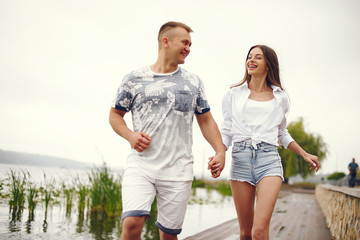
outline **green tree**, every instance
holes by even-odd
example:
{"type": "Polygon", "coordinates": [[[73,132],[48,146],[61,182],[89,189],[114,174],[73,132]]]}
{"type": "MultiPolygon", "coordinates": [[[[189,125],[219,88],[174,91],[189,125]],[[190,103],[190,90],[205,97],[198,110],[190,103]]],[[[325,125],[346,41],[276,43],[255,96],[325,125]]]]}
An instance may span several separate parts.
{"type": "Polygon", "coordinates": [[[345,173],[341,172],[336,172],[332,174],[327,177],[328,180],[338,180],[343,178],[347,175],[345,173]]]}
{"type": "MultiPolygon", "coordinates": [[[[326,157],[327,151],[327,147],[321,136],[316,136],[312,133],[308,133],[305,131],[303,118],[300,118],[298,121],[292,122],[288,125],[287,129],[296,142],[307,152],[317,156],[320,162],[326,157]]],[[[310,174],[315,173],[309,169],[309,162],[304,161],[302,157],[289,150],[288,150],[281,146],[279,149],[279,155],[280,155],[284,170],[284,176],[287,180],[290,176],[294,176],[299,173],[304,179],[310,174]]]]}

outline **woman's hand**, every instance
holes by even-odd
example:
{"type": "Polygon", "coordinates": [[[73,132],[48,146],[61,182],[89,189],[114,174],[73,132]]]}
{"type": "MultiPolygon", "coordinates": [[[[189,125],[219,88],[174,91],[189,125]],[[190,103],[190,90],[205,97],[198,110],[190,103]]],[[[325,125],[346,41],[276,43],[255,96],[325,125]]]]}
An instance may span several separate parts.
{"type": "Polygon", "coordinates": [[[304,160],[310,163],[310,168],[311,170],[316,169],[315,171],[317,172],[319,170],[320,166],[320,162],[318,161],[318,157],[314,155],[310,154],[307,153],[304,157],[304,160]]]}
{"type": "Polygon", "coordinates": [[[221,173],[225,166],[225,156],[222,156],[225,154],[217,154],[217,155],[210,157],[209,158],[208,166],[208,170],[210,170],[212,177],[215,178],[219,177],[221,173]]]}
{"type": "Polygon", "coordinates": [[[304,150],[294,141],[292,141],[288,146],[288,148],[297,154],[303,157],[303,159],[309,163],[310,164],[310,168],[311,170],[316,169],[316,173],[318,171],[320,167],[320,163],[317,156],[313,155],[308,153],[304,150]]]}

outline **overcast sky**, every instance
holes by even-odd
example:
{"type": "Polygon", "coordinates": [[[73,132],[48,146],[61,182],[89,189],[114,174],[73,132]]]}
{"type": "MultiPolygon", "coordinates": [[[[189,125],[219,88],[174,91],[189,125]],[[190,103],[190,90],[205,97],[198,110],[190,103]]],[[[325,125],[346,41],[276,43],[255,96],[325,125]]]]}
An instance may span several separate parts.
{"type": "MultiPolygon", "coordinates": [[[[184,22],[193,28],[191,52],[183,67],[197,74],[204,83],[214,117],[220,127],[222,121],[221,108],[221,99],[227,88],[243,78],[246,53],[253,44],[265,44],[271,47],[278,53],[282,82],[291,99],[291,108],[288,118],[289,123],[303,116],[307,131],[322,136],[328,147],[328,157],[323,163],[320,173],[339,171],[347,172],[347,166],[353,156],[360,162],[359,124],[360,120],[360,78],[358,73],[360,69],[360,0],[242,1],[238,0],[224,1],[201,0],[165,1],[146,0],[142,1],[46,0],[21,1],[15,0],[0,0],[0,149],[63,157],[99,165],[103,158],[110,167],[123,167],[131,145],[114,133],[108,122],[108,114],[114,94],[124,75],[135,68],[154,63],[157,56],[157,33],[162,24],[171,20],[184,22]]],[[[194,124],[194,139],[195,171],[200,174],[205,167],[205,160],[214,153],[201,136],[195,119],[194,124]]],[[[224,176],[228,173],[230,162],[228,157],[224,176]]],[[[126,119],[131,126],[130,114],[126,114],[126,119]]]]}

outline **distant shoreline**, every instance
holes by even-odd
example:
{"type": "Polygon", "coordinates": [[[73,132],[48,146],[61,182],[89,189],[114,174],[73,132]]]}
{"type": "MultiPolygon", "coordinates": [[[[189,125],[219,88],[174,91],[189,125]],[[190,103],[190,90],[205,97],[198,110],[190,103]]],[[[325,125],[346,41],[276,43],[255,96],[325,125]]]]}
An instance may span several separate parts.
{"type": "Polygon", "coordinates": [[[92,167],[90,164],[84,163],[77,161],[64,158],[55,157],[35,154],[25,153],[21,152],[11,151],[0,150],[0,164],[10,164],[19,165],[36,166],[47,167],[70,168],[82,168],[80,169],[92,167]]]}

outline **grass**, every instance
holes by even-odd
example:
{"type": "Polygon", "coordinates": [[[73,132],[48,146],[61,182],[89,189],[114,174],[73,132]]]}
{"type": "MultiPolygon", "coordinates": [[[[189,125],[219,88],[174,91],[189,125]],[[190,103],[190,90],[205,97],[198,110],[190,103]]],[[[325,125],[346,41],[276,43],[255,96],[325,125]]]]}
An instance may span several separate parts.
{"type": "Polygon", "coordinates": [[[197,179],[195,176],[192,183],[192,187],[193,189],[198,188],[204,188],[206,187],[206,183],[204,179],[197,179]]]}
{"type": "MultiPolygon", "coordinates": [[[[103,166],[92,169],[88,176],[90,183],[89,185],[82,184],[78,176],[74,181],[75,184],[68,186],[63,182],[60,190],[55,189],[56,184],[53,179],[48,179],[44,172],[44,182],[39,187],[34,183],[26,181],[32,176],[23,173],[21,174],[11,170],[9,177],[11,189],[11,198],[9,202],[11,210],[16,211],[20,209],[23,211],[26,197],[29,210],[29,212],[33,212],[39,202],[43,203],[45,207],[45,213],[47,213],[48,207],[55,203],[60,203],[62,198],[66,208],[66,213],[70,215],[76,201],[77,209],[79,214],[84,214],[86,208],[93,212],[104,213],[109,217],[113,217],[119,215],[122,209],[121,202],[121,178],[113,175],[104,163],[103,166]],[[27,191],[27,197],[25,194],[27,191]]],[[[225,197],[231,195],[231,189],[228,181],[210,180],[198,179],[194,178],[192,185],[192,189],[201,188],[205,188],[209,190],[216,190],[225,197]]],[[[0,180],[0,192],[1,196],[6,196],[3,192],[5,180],[0,180]]]]}
{"type": "MultiPolygon", "coordinates": [[[[29,212],[28,224],[31,232],[31,226],[30,222],[34,220],[34,213],[40,203],[45,211],[42,227],[45,233],[48,227],[48,209],[57,204],[64,207],[67,218],[72,214],[76,206],[77,208],[78,219],[77,228],[78,233],[84,231],[85,225],[89,224],[95,235],[111,233],[117,225],[120,235],[121,231],[120,217],[122,210],[121,181],[121,177],[113,174],[104,163],[103,166],[93,168],[88,174],[89,181],[80,181],[79,177],[75,178],[72,183],[56,183],[54,179],[50,178],[44,173],[44,180],[37,184],[31,181],[31,175],[20,172],[10,171],[9,178],[0,181],[0,189],[1,196],[6,196],[3,190],[7,185],[12,194],[8,194],[10,210],[10,212],[20,217],[22,212],[26,207],[29,212]]],[[[216,190],[224,196],[231,195],[230,185],[228,181],[194,179],[192,187],[195,192],[197,188],[205,188],[208,190],[216,190]]],[[[145,224],[144,239],[150,239],[160,233],[154,223],[156,219],[157,212],[155,199],[151,209],[151,218],[145,224]]],[[[193,197],[192,202],[199,204],[211,203],[209,198],[205,198],[193,197]]],[[[21,220],[18,218],[13,221],[21,220]]]]}
{"type": "Polygon", "coordinates": [[[37,201],[38,195],[38,190],[36,186],[36,184],[29,182],[27,192],[28,192],[27,199],[28,204],[29,218],[32,222],[34,219],[34,213],[38,200],[37,201]]]}
{"type": "Polygon", "coordinates": [[[67,216],[70,216],[72,211],[74,197],[75,193],[75,189],[73,187],[69,187],[69,188],[63,183],[62,187],[63,189],[63,194],[65,199],[66,213],[67,216]]]}
{"type": "Polygon", "coordinates": [[[45,205],[45,217],[47,216],[48,208],[53,200],[52,196],[54,195],[52,194],[56,192],[54,190],[55,182],[52,178],[50,181],[47,180],[46,175],[44,172],[44,187],[42,187],[40,188],[43,198],[42,198],[45,205]]]}
{"type": "Polygon", "coordinates": [[[222,195],[225,196],[232,196],[231,186],[230,185],[229,181],[220,181],[215,189],[222,195]]]}
{"type": "Polygon", "coordinates": [[[221,180],[212,180],[196,179],[195,176],[192,184],[192,188],[194,189],[199,188],[205,188],[209,190],[214,190],[218,191],[221,195],[226,196],[232,196],[232,193],[229,181],[221,180]]]}
{"type": "Polygon", "coordinates": [[[89,192],[89,191],[86,185],[81,183],[78,176],[78,178],[76,180],[76,192],[78,200],[78,214],[83,216],[85,212],[86,202],[87,196],[89,192]]]}
{"type": "MultiPolygon", "coordinates": [[[[108,217],[114,217],[120,215],[122,209],[121,202],[121,181],[120,177],[116,178],[105,165],[101,167],[93,169],[89,175],[90,185],[89,187],[80,182],[79,178],[75,179],[75,187],[71,186],[67,186],[64,182],[62,185],[61,192],[55,189],[56,184],[53,179],[49,180],[44,172],[44,183],[39,187],[34,183],[27,180],[31,178],[30,174],[26,175],[24,172],[18,173],[12,170],[10,171],[8,181],[9,179],[10,198],[9,202],[10,212],[15,214],[21,214],[25,207],[25,203],[27,199],[27,206],[29,211],[29,215],[33,215],[37,204],[41,201],[44,205],[45,211],[45,215],[47,215],[48,209],[57,199],[64,200],[67,215],[71,214],[74,204],[77,199],[78,214],[84,214],[86,207],[96,213],[104,214],[108,217]]],[[[0,181],[1,196],[3,196],[3,189],[5,184],[5,180],[0,181]]]]}
{"type": "MultiPolygon", "coordinates": [[[[24,172],[18,173],[11,171],[9,175],[11,190],[9,205],[10,205],[10,211],[20,216],[25,206],[25,199],[27,199],[27,206],[29,211],[29,215],[33,215],[36,207],[39,202],[43,203],[45,208],[45,217],[47,214],[48,208],[54,204],[60,203],[65,205],[66,215],[70,216],[75,205],[77,208],[77,214],[84,216],[86,208],[89,213],[97,215],[98,218],[102,219],[105,217],[114,218],[121,215],[122,207],[121,202],[122,198],[121,193],[121,179],[119,176],[115,177],[105,163],[100,167],[94,167],[88,175],[89,183],[85,184],[81,182],[78,176],[71,185],[67,185],[63,182],[61,187],[58,189],[55,188],[56,184],[54,179],[48,179],[44,172],[44,183],[38,187],[33,183],[27,182],[30,178],[30,174],[26,175],[24,172]],[[27,190],[25,187],[27,184],[27,190]]],[[[223,196],[231,196],[232,193],[229,181],[223,180],[207,180],[194,178],[192,185],[193,192],[195,193],[197,188],[204,188],[208,190],[215,190],[223,196]]],[[[299,183],[291,186],[293,188],[314,189],[316,184],[308,183],[299,183]]],[[[189,200],[189,203],[204,203],[204,199],[196,199],[194,198],[189,200]]],[[[6,196],[3,192],[3,186],[5,186],[5,180],[0,180],[0,194],[6,196]]]]}
{"type": "Polygon", "coordinates": [[[44,194],[45,210],[45,215],[47,215],[48,207],[51,200],[51,192],[52,194],[51,190],[45,189],[44,194]]]}
{"type": "Polygon", "coordinates": [[[301,189],[314,190],[316,186],[316,183],[304,182],[298,182],[300,183],[292,184],[287,184],[283,183],[282,185],[282,189],[301,189]]]}
{"type": "Polygon", "coordinates": [[[111,217],[115,217],[120,214],[122,209],[121,200],[121,178],[115,179],[114,177],[109,171],[105,164],[103,166],[92,171],[89,178],[91,185],[90,190],[90,206],[91,212],[102,216],[111,217]]]}
{"type": "Polygon", "coordinates": [[[21,174],[20,173],[16,174],[16,172],[12,170],[11,170],[9,175],[10,181],[10,194],[11,198],[9,201],[10,211],[13,215],[13,219],[16,215],[18,219],[20,219],[24,208],[25,202],[26,181],[26,175],[23,171],[21,176],[21,174]]]}
{"type": "Polygon", "coordinates": [[[152,204],[150,212],[150,216],[154,216],[152,217],[151,217],[144,223],[146,227],[144,232],[142,234],[141,239],[149,240],[154,239],[160,239],[160,236],[159,231],[156,225],[155,225],[157,213],[157,201],[156,196],[152,204]]]}
{"type": "Polygon", "coordinates": [[[60,185],[56,183],[54,179],[49,179],[44,172],[44,180],[37,184],[31,181],[31,174],[26,174],[22,171],[18,172],[11,170],[6,179],[0,181],[0,196],[5,199],[9,199],[9,212],[12,216],[10,223],[10,231],[17,231],[18,221],[21,221],[22,214],[25,207],[29,212],[29,217],[26,224],[28,233],[31,233],[31,222],[34,221],[37,205],[41,203],[45,212],[42,227],[42,232],[47,232],[48,224],[48,209],[57,203],[61,206],[65,206],[65,210],[66,217],[70,217],[75,206],[77,206],[78,220],[77,227],[79,232],[84,231],[85,210],[88,210],[86,217],[87,222],[90,217],[90,225],[94,225],[95,235],[100,234],[99,237],[103,234],[108,234],[112,232],[118,222],[118,228],[121,229],[119,215],[120,217],[122,209],[121,200],[121,178],[113,175],[104,163],[103,167],[95,168],[88,174],[89,182],[85,184],[80,181],[78,176],[72,183],[68,184],[64,182],[60,185]]]}
{"type": "Polygon", "coordinates": [[[3,196],[3,191],[4,181],[6,180],[2,179],[0,181],[0,197],[1,199],[4,195],[3,196]]]}

